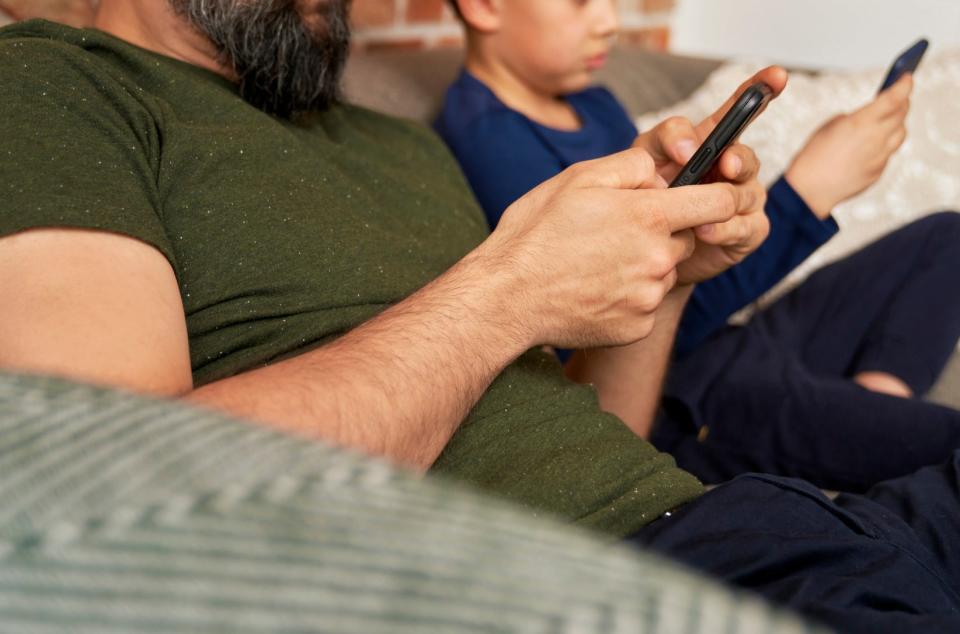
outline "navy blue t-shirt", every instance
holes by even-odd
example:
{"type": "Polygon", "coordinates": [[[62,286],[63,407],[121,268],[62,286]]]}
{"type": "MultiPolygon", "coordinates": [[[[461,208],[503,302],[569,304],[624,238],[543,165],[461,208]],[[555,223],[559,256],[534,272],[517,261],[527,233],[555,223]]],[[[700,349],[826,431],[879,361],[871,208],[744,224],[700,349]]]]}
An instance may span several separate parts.
{"type": "MultiPolygon", "coordinates": [[[[565,97],[580,118],[581,128],[576,131],[562,131],[539,124],[504,104],[487,86],[464,70],[447,91],[443,108],[435,123],[435,128],[457,158],[492,227],[510,204],[535,187],[575,163],[612,154],[630,148],[638,133],[625,109],[606,88],[594,87],[565,97]]],[[[770,190],[766,211],[771,223],[770,237],[758,250],[734,268],[696,287],[681,321],[676,347],[678,355],[687,353],[726,324],[729,317],[771,288],[838,231],[834,219],[819,220],[785,179],[781,178],[770,190]]]]}

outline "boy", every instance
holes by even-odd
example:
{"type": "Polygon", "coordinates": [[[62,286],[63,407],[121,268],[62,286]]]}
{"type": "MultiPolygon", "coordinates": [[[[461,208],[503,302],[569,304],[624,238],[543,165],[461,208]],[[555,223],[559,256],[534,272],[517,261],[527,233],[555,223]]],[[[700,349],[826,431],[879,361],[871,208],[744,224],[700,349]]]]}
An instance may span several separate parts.
{"type": "MultiPolygon", "coordinates": [[[[728,317],[772,287],[839,229],[830,214],[834,206],[873,185],[904,138],[912,79],[907,77],[858,112],[832,120],[813,136],[786,173],[769,191],[770,239],[736,268],[696,288],[677,335],[677,357],[664,390],[663,413],[653,430],[637,422],[646,418],[631,408],[631,397],[591,370],[590,358],[610,350],[575,353],[566,366],[571,379],[595,384],[602,404],[707,482],[719,482],[748,470],[807,478],[822,487],[855,491],[943,460],[960,442],[960,412],[914,399],[932,387],[960,336],[960,297],[943,295],[960,269],[960,216],[936,214],[903,228],[853,256],[815,274],[804,285],[741,328],[725,326],[728,317]]],[[[688,121],[674,118],[639,136],[623,108],[606,88],[590,86],[592,73],[602,67],[618,24],[613,0],[452,0],[467,29],[466,68],[450,89],[435,127],[458,158],[492,226],[515,199],[572,164],[640,145],[654,155],[667,182],[694,152],[703,135],[688,121]]]]}

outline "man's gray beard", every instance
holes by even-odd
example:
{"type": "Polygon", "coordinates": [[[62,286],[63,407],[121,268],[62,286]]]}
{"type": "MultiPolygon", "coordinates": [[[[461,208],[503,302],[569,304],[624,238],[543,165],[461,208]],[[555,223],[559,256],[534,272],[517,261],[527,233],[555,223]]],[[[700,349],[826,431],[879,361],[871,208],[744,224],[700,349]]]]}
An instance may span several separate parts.
{"type": "Polygon", "coordinates": [[[350,32],[348,16],[350,0],[327,0],[321,25],[314,29],[307,24],[298,11],[297,0],[169,0],[175,12],[183,17],[196,29],[211,40],[219,52],[222,62],[231,68],[239,79],[241,96],[249,103],[271,114],[287,118],[297,113],[322,110],[340,101],[340,81],[349,50],[350,32]]]}

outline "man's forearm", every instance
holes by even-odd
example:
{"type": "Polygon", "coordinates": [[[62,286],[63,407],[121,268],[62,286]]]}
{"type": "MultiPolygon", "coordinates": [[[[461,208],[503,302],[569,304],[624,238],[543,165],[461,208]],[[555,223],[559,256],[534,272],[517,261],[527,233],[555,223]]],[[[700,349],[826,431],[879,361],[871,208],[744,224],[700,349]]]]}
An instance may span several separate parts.
{"type": "Polygon", "coordinates": [[[683,286],[670,292],[657,312],[655,326],[650,336],[636,343],[626,346],[580,351],[567,364],[567,376],[576,382],[595,385],[602,409],[620,417],[638,436],[649,438],[679,322],[694,286],[683,286]]]}
{"type": "Polygon", "coordinates": [[[194,402],[301,434],[352,447],[424,470],[432,463],[494,378],[532,343],[510,316],[516,293],[510,275],[480,248],[428,286],[332,343],[303,355],[199,388],[187,397],[194,402]]]}

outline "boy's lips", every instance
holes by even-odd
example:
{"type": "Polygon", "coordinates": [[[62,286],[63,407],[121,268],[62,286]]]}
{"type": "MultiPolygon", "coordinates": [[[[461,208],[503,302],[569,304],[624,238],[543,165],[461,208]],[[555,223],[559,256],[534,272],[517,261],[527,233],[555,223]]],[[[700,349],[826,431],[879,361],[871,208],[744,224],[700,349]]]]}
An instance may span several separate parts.
{"type": "Polygon", "coordinates": [[[586,65],[589,70],[598,70],[604,66],[608,58],[608,53],[601,53],[591,57],[586,60],[586,65]]]}

